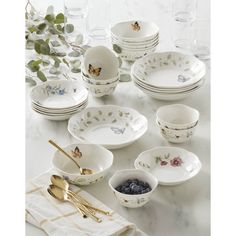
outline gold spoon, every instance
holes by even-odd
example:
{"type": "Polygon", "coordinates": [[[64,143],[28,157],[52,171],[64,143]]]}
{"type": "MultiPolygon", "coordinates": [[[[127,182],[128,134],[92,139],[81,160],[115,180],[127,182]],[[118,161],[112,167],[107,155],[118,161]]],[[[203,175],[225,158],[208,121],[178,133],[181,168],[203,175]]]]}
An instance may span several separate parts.
{"type": "Polygon", "coordinates": [[[54,141],[50,140],[49,139],[49,143],[53,145],[55,147],[60,151],[74,162],[79,169],[80,170],[80,174],[83,175],[88,175],[93,173],[94,172],[90,169],[85,168],[81,168],[79,164],[74,160],[72,156],[71,157],[69,153],[68,153],[57,144],[54,141]]]}
{"type": "Polygon", "coordinates": [[[71,202],[76,208],[77,209],[81,212],[82,209],[86,214],[86,215],[91,217],[94,220],[100,223],[102,220],[91,213],[91,211],[87,209],[84,205],[78,203],[76,204],[70,197],[65,190],[59,188],[54,185],[50,185],[48,189],[47,189],[50,195],[57,199],[57,200],[71,202]]]}
{"type": "Polygon", "coordinates": [[[111,215],[111,213],[107,211],[102,210],[98,208],[94,207],[88,202],[83,198],[75,193],[73,191],[69,190],[69,183],[61,177],[56,175],[52,175],[51,178],[51,182],[56,186],[66,191],[67,193],[72,195],[76,201],[80,202],[85,206],[103,214],[107,215],[111,215]]]}

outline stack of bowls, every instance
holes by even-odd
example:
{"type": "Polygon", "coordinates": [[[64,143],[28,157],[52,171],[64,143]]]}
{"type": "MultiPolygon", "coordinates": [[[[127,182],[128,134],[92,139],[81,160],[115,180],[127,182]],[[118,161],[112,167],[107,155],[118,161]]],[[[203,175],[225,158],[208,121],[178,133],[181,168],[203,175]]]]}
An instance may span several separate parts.
{"type": "Polygon", "coordinates": [[[107,48],[103,46],[97,46],[91,48],[87,50],[84,56],[84,60],[82,66],[82,76],[83,84],[88,91],[95,97],[101,97],[113,93],[116,87],[119,82],[120,75],[119,74],[119,60],[112,51],[107,48]]]}
{"type": "Polygon", "coordinates": [[[206,67],[204,63],[195,57],[190,55],[186,55],[178,52],[164,52],[162,53],[153,53],[142,58],[136,61],[133,65],[131,71],[131,75],[133,79],[134,84],[141,90],[148,95],[154,98],[162,100],[177,100],[182,99],[187,97],[199,89],[203,85],[204,81],[204,76],[206,72],[206,67]]]}
{"type": "Polygon", "coordinates": [[[160,128],[162,136],[168,141],[174,143],[182,143],[187,141],[191,139],[194,133],[198,123],[199,119],[199,112],[195,109],[185,105],[179,104],[172,104],[174,105],[169,105],[160,107],[157,111],[156,116],[156,120],[157,124],[160,128]]]}
{"type": "Polygon", "coordinates": [[[33,110],[44,118],[51,120],[67,120],[73,115],[85,109],[88,103],[88,92],[79,82],[67,80],[61,80],[57,81],[48,81],[44,83],[33,88],[31,92],[31,105],[33,110]]]}
{"type": "Polygon", "coordinates": [[[121,22],[115,25],[111,29],[111,40],[114,51],[124,60],[133,61],[151,53],[155,51],[156,47],[159,43],[159,28],[155,24],[151,22],[137,21],[130,21],[126,22],[121,22]]]}

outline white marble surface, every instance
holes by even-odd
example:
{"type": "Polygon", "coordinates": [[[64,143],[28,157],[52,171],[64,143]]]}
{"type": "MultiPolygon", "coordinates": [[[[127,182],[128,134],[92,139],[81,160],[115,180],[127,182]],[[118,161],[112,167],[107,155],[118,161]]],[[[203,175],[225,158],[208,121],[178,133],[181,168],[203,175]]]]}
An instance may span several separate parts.
{"type": "MultiPolygon", "coordinates": [[[[210,70],[208,65],[206,80],[206,84],[196,93],[192,96],[184,100],[177,102],[191,106],[199,110],[201,115],[199,125],[195,135],[190,142],[184,144],[176,145],[170,144],[161,137],[159,130],[155,123],[155,111],[162,105],[171,103],[169,102],[163,102],[150,98],[136,88],[131,82],[119,84],[114,94],[108,97],[96,99],[90,97],[89,102],[89,106],[93,106],[105,104],[114,104],[122,106],[132,107],[137,110],[148,118],[149,126],[148,130],[143,137],[128,147],[118,150],[113,150],[114,158],[114,164],[106,179],[95,185],[82,188],[87,191],[116,211],[128,220],[135,223],[138,227],[150,236],[206,236],[210,235],[210,70]],[[155,146],[175,146],[182,147],[198,155],[203,165],[201,172],[193,179],[181,185],[173,187],[158,186],[149,203],[143,207],[138,209],[130,209],[120,206],[112,194],[108,186],[108,178],[117,170],[125,168],[133,168],[133,163],[139,153],[155,146]]],[[[30,103],[28,94],[29,90],[27,87],[26,92],[26,181],[31,178],[51,168],[51,161],[55,149],[48,144],[48,139],[53,139],[62,145],[67,145],[77,141],[67,132],[67,122],[54,122],[43,119],[33,112],[30,107],[30,103]]],[[[136,17],[137,12],[146,19],[156,22],[160,28],[161,42],[157,50],[171,50],[170,29],[170,1],[160,0],[128,1],[115,1],[119,6],[113,7],[113,22],[124,19],[127,17],[136,17]],[[119,14],[116,12],[123,7],[125,9],[119,14]]],[[[26,223],[26,236],[38,236],[45,235],[45,233],[26,223]]],[[[207,11],[204,7],[204,17],[209,16],[209,6],[207,11]]],[[[201,0],[199,3],[207,2],[208,6],[208,1],[201,0]]]]}

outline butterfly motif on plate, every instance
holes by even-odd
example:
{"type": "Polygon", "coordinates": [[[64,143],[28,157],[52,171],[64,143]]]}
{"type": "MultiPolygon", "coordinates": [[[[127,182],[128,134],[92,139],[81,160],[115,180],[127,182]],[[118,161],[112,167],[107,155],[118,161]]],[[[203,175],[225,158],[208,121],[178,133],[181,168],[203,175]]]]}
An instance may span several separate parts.
{"type": "Polygon", "coordinates": [[[178,75],[178,82],[182,82],[183,83],[189,80],[191,79],[188,77],[186,77],[182,75],[178,75]]]}
{"type": "Polygon", "coordinates": [[[102,68],[98,67],[100,68],[94,68],[90,63],[89,65],[89,69],[88,70],[89,74],[95,76],[99,76],[101,72],[102,68]]]}
{"type": "Polygon", "coordinates": [[[82,153],[81,153],[79,148],[76,146],[74,150],[70,151],[72,152],[72,156],[76,158],[78,157],[81,158],[82,157],[82,153]]]}
{"type": "Polygon", "coordinates": [[[137,21],[133,24],[131,24],[133,30],[135,31],[139,31],[141,28],[138,22],[137,21]]]}
{"type": "Polygon", "coordinates": [[[111,130],[116,134],[123,134],[125,132],[125,128],[123,128],[111,127],[111,130]]]}

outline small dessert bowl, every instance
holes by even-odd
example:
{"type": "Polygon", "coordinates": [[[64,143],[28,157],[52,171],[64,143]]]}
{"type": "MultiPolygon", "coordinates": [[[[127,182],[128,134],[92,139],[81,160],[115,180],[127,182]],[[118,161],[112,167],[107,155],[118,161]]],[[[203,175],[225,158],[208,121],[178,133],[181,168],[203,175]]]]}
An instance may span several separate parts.
{"type": "Polygon", "coordinates": [[[86,89],[93,95],[91,96],[97,97],[101,97],[107,95],[109,95],[114,92],[115,89],[119,82],[119,80],[117,80],[109,84],[92,84],[87,81],[83,80],[83,84],[86,89]]]}
{"type": "Polygon", "coordinates": [[[188,129],[193,127],[196,126],[199,120],[199,111],[195,109],[185,105],[181,104],[171,104],[173,105],[168,105],[160,107],[157,111],[156,116],[157,120],[162,126],[166,126],[166,128],[175,130],[179,130],[188,129]]]}
{"type": "Polygon", "coordinates": [[[113,156],[112,152],[101,146],[94,144],[84,144],[81,143],[77,144],[73,144],[68,146],[63,149],[69,153],[73,156],[75,161],[77,161],[82,168],[92,169],[93,173],[88,175],[81,175],[79,168],[67,157],[62,153],[60,151],[56,151],[53,157],[52,163],[55,170],[62,176],[69,181],[75,184],[82,185],[87,185],[91,184],[96,183],[104,178],[108,172],[113,163],[113,156]]]}
{"type": "Polygon", "coordinates": [[[116,56],[111,50],[106,47],[102,46],[97,46],[89,49],[85,52],[84,57],[83,66],[86,73],[90,78],[93,78],[99,80],[103,80],[111,78],[113,78],[117,75],[119,67],[119,60],[116,56]]]}
{"type": "Polygon", "coordinates": [[[114,175],[110,178],[109,183],[109,185],[115,196],[121,205],[126,206],[124,207],[135,208],[140,207],[147,203],[150,199],[150,197],[156,188],[158,184],[158,181],[156,177],[155,177],[151,174],[145,171],[136,169],[123,169],[125,170],[116,171],[114,175]],[[139,194],[129,194],[121,193],[115,189],[125,181],[132,179],[137,179],[144,182],[148,183],[151,188],[152,189],[148,192],[139,194]]]}

